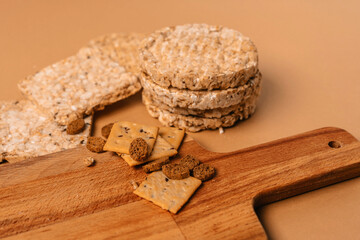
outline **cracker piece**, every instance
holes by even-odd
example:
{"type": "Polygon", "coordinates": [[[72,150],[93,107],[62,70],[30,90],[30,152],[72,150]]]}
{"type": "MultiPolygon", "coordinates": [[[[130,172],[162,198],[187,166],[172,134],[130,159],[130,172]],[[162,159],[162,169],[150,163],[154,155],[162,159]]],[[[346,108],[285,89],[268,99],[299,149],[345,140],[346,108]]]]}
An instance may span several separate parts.
{"type": "Polygon", "coordinates": [[[142,72],[140,79],[144,90],[154,98],[171,107],[189,108],[190,109],[205,110],[217,108],[225,108],[245,101],[260,91],[261,85],[261,80],[262,76],[260,72],[257,72],[256,75],[249,79],[246,84],[238,87],[221,90],[203,91],[196,91],[173,88],[168,88],[160,86],[154,83],[149,76],[142,72]]]}
{"type": "Polygon", "coordinates": [[[110,53],[109,48],[113,48],[113,53],[115,50],[112,43],[105,43],[102,45],[90,45],[83,48],[75,55],[67,58],[45,68],[21,81],[18,85],[21,92],[30,100],[57,122],[61,125],[65,125],[69,122],[85,115],[90,115],[96,110],[102,109],[106,106],[135,94],[141,89],[141,85],[137,76],[127,70],[116,61],[110,53]]]}
{"type": "Polygon", "coordinates": [[[92,157],[89,156],[85,158],[84,157],[83,162],[86,167],[90,167],[94,165],[95,163],[95,159],[92,157]]]}
{"type": "Polygon", "coordinates": [[[183,139],[185,134],[185,130],[172,127],[160,127],[159,130],[159,135],[163,138],[169,143],[177,150],[179,147],[183,139]]]}
{"type": "Polygon", "coordinates": [[[166,177],[161,171],[156,171],[147,176],[146,180],[142,182],[138,188],[133,193],[137,195],[149,201],[150,201],[164,209],[176,214],[192,195],[201,184],[201,181],[193,177],[189,177],[185,179],[179,180],[173,180],[166,177]]]}
{"type": "Polygon", "coordinates": [[[155,83],[166,88],[171,86],[180,89],[202,90],[225,89],[240,86],[247,82],[248,79],[253,76],[258,68],[258,55],[256,47],[250,39],[244,36],[238,31],[221,26],[213,26],[205,24],[188,24],[171,27],[166,27],[155,32],[144,39],[140,47],[140,57],[142,69],[149,74],[155,83]]]}
{"type": "Polygon", "coordinates": [[[148,173],[160,170],[162,169],[162,166],[169,163],[169,157],[165,157],[153,161],[141,167],[147,173],[148,173]]]}
{"type": "Polygon", "coordinates": [[[38,110],[38,108],[28,100],[24,100],[20,101],[6,101],[0,102],[0,153],[5,159],[11,163],[33,157],[40,156],[72,148],[83,145],[85,145],[87,136],[90,134],[91,130],[92,117],[85,118],[85,128],[83,132],[75,135],[68,135],[66,132],[66,126],[60,126],[57,124],[45,114],[38,110]]]}
{"type": "Polygon", "coordinates": [[[148,156],[148,148],[147,144],[145,140],[141,138],[135,138],[131,143],[129,148],[130,156],[133,159],[137,161],[143,162],[148,156]]]}
{"type": "Polygon", "coordinates": [[[153,149],[158,133],[158,127],[152,126],[148,126],[130,122],[122,121],[115,123],[112,128],[109,136],[104,147],[104,151],[111,151],[119,153],[130,154],[129,149],[131,143],[134,139],[139,137],[144,139],[148,145],[148,153],[151,153],[153,149]]]}
{"type": "Polygon", "coordinates": [[[150,155],[145,161],[136,161],[131,158],[130,155],[126,154],[119,154],[130,166],[134,166],[142,164],[146,162],[147,162],[159,159],[165,157],[169,157],[173,156],[177,154],[177,150],[169,143],[166,141],[160,136],[158,136],[151,154],[150,155]]]}

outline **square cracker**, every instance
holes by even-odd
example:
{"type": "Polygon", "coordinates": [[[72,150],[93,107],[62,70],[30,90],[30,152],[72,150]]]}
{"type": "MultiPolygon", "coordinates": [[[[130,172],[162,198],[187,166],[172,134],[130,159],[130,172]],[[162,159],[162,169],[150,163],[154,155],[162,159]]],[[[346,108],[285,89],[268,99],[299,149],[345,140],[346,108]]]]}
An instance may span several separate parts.
{"type": "Polygon", "coordinates": [[[159,130],[159,135],[165,139],[168,142],[176,149],[178,149],[180,145],[185,134],[185,130],[172,127],[160,127],[159,130]]]}
{"type": "Polygon", "coordinates": [[[179,210],[188,200],[196,190],[201,184],[201,180],[197,179],[193,177],[189,177],[185,179],[179,180],[173,180],[166,177],[161,171],[157,171],[147,176],[146,180],[142,182],[138,188],[133,192],[137,195],[149,201],[150,201],[164,209],[176,214],[179,210]]]}
{"type": "Polygon", "coordinates": [[[130,122],[122,121],[115,123],[112,128],[109,136],[104,147],[104,150],[109,151],[120,153],[130,154],[129,149],[131,142],[136,138],[143,138],[147,142],[148,146],[148,152],[151,153],[153,149],[158,133],[158,127],[152,126],[148,126],[130,122]]]}
{"type": "Polygon", "coordinates": [[[75,135],[67,135],[65,126],[60,126],[57,124],[45,114],[40,111],[29,100],[23,100],[21,101],[8,101],[0,102],[0,155],[3,155],[3,158],[10,162],[14,162],[33,157],[40,156],[84,145],[91,130],[92,116],[85,119],[86,126],[84,131],[75,135]]]}
{"type": "Polygon", "coordinates": [[[45,68],[21,81],[18,85],[21,92],[30,100],[59,124],[64,125],[77,118],[92,114],[96,110],[102,109],[108,105],[133,95],[141,89],[141,85],[137,76],[127,70],[114,59],[115,49],[111,41],[107,41],[102,44],[91,44],[81,49],[73,56],[67,58],[45,68]]]}
{"type": "Polygon", "coordinates": [[[120,154],[120,155],[130,166],[134,166],[138,165],[161,158],[165,157],[169,157],[173,156],[177,154],[177,150],[160,136],[158,135],[153,149],[150,155],[146,160],[141,162],[133,160],[130,155],[126,154],[120,154]]]}

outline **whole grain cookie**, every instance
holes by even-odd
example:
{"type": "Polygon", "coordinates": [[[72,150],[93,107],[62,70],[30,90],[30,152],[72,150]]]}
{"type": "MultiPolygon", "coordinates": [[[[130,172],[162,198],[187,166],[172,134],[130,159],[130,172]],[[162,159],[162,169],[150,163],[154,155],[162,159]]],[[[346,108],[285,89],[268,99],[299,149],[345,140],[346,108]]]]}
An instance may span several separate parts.
{"type": "Polygon", "coordinates": [[[171,161],[169,161],[169,157],[163,157],[165,158],[158,159],[151,162],[141,167],[147,173],[148,173],[160,170],[162,169],[162,166],[167,164],[171,161]]]}
{"type": "Polygon", "coordinates": [[[171,86],[180,89],[188,89],[195,90],[208,89],[206,90],[232,88],[240,86],[247,82],[249,78],[254,76],[258,67],[258,55],[256,47],[251,40],[235,30],[220,26],[212,26],[204,24],[189,24],[173,27],[166,27],[157,31],[145,38],[140,47],[140,58],[143,71],[147,72],[153,81],[157,84],[166,88],[171,86]]]}
{"type": "Polygon", "coordinates": [[[141,74],[141,82],[144,89],[147,93],[171,107],[176,107],[194,109],[202,110],[228,107],[245,101],[255,94],[259,92],[262,74],[258,71],[255,76],[249,79],[246,84],[235,88],[230,88],[222,90],[204,91],[181,90],[174,88],[166,88],[156,84],[144,73],[141,74]]]}
{"type": "Polygon", "coordinates": [[[202,181],[205,181],[210,179],[214,177],[215,175],[215,168],[209,165],[205,164],[201,164],[197,166],[193,169],[193,176],[198,179],[202,181]]]}
{"type": "Polygon", "coordinates": [[[142,102],[146,105],[151,105],[160,109],[165,110],[171,113],[176,114],[194,116],[206,118],[220,118],[223,116],[231,114],[240,114],[244,111],[247,106],[255,105],[257,99],[259,95],[259,92],[255,92],[251,97],[242,102],[238,104],[223,108],[219,108],[203,110],[185,108],[175,107],[171,107],[167,105],[159,100],[154,98],[144,90],[142,93],[142,102]]]}
{"type": "Polygon", "coordinates": [[[142,161],[146,160],[146,159],[148,155],[148,145],[144,139],[140,138],[135,138],[131,143],[129,149],[130,156],[133,160],[142,162],[142,161]]]}
{"type": "Polygon", "coordinates": [[[84,119],[80,118],[75,120],[74,120],[70,122],[67,126],[66,130],[67,134],[68,134],[72,135],[77,134],[83,131],[85,127],[85,123],[84,119]]]}
{"type": "Polygon", "coordinates": [[[105,140],[100,137],[96,137],[93,136],[89,137],[88,138],[87,143],[86,145],[87,149],[93,152],[94,152],[98,153],[103,152],[103,148],[105,144],[105,140]]]}
{"type": "Polygon", "coordinates": [[[181,158],[180,162],[178,163],[181,165],[188,167],[191,172],[194,168],[195,167],[199,165],[200,163],[201,162],[194,157],[195,156],[189,155],[184,156],[186,157],[181,158]]]}
{"type": "Polygon", "coordinates": [[[186,178],[190,176],[190,171],[188,167],[179,164],[171,163],[163,166],[162,167],[162,172],[169,178],[178,180],[186,178]]]}
{"type": "Polygon", "coordinates": [[[115,123],[110,123],[102,127],[101,132],[102,136],[107,139],[109,136],[112,128],[114,124],[115,123]]]}
{"type": "Polygon", "coordinates": [[[158,119],[164,126],[172,126],[185,129],[191,132],[195,132],[208,129],[216,129],[222,127],[228,127],[232,126],[239,120],[244,120],[248,118],[255,112],[256,106],[255,104],[246,106],[242,112],[229,114],[221,117],[222,118],[207,118],[192,116],[187,116],[179,114],[175,114],[151,105],[146,105],[146,109],[151,116],[158,119]]]}

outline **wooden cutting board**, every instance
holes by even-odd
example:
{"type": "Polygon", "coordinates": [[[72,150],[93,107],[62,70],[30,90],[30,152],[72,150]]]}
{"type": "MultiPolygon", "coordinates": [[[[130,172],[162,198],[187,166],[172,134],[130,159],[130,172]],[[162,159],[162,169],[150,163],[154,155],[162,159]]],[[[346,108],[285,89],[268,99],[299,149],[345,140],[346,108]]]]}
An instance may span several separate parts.
{"type": "Polygon", "coordinates": [[[179,155],[192,154],[202,161],[216,167],[217,174],[215,178],[203,184],[189,201],[176,216],[133,194],[132,180],[140,183],[145,177],[145,173],[139,168],[130,168],[122,159],[111,153],[94,154],[83,148],[79,148],[16,163],[0,165],[0,237],[8,239],[188,239],[266,239],[266,235],[253,208],[264,204],[286,198],[355,177],[360,176],[360,144],[352,135],[341,129],[335,128],[324,128],[229,153],[216,153],[207,151],[192,141],[183,143],[179,155]],[[82,159],[87,156],[94,156],[97,161],[96,166],[88,168],[83,165],[82,159]]]}

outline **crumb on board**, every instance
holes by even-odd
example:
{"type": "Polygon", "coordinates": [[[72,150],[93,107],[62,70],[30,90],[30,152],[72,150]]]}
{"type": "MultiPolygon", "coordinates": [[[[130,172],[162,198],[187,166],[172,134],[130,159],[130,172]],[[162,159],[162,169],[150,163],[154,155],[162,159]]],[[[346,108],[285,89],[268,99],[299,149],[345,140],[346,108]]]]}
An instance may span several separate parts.
{"type": "Polygon", "coordinates": [[[88,167],[93,166],[95,162],[95,159],[94,158],[89,156],[89,157],[84,158],[84,160],[83,161],[85,166],[88,167]]]}
{"type": "Polygon", "coordinates": [[[221,126],[219,129],[219,134],[223,134],[224,132],[224,130],[221,126]]]}
{"type": "Polygon", "coordinates": [[[138,188],[138,184],[133,180],[130,180],[130,184],[132,185],[134,190],[136,190],[138,188]]]}

